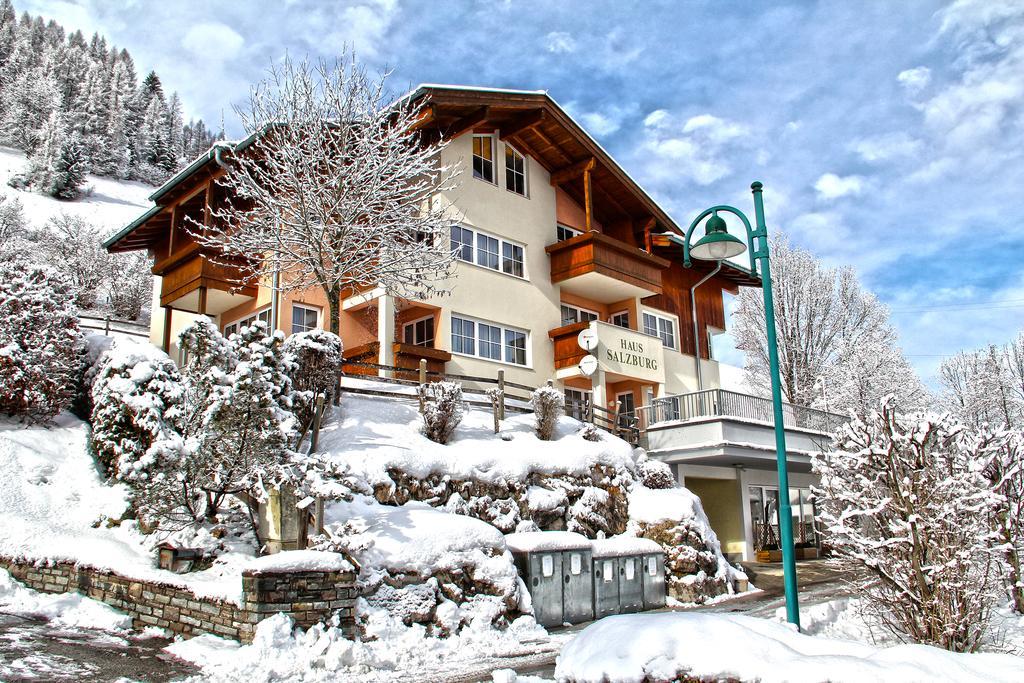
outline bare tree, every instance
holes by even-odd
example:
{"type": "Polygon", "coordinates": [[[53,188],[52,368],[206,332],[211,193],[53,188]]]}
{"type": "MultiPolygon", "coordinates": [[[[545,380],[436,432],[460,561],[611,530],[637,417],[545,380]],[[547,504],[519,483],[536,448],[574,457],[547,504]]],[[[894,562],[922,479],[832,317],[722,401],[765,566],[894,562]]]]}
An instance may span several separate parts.
{"type": "Polygon", "coordinates": [[[1005,346],[990,345],[980,350],[962,352],[944,361],[940,367],[941,399],[944,408],[950,411],[963,422],[974,427],[986,425],[1021,429],[1024,425],[1024,332],[1005,346]]]}
{"type": "Polygon", "coordinates": [[[900,638],[956,651],[976,651],[981,644],[998,590],[1001,558],[991,550],[997,541],[990,523],[1000,504],[980,466],[984,457],[977,443],[946,415],[937,418],[914,412],[900,414],[892,397],[865,420],[856,419],[839,430],[834,451],[813,456],[812,467],[822,480],[813,490],[821,521],[836,559],[851,570],[858,593],[877,621],[900,638]]]}
{"type": "MultiPolygon", "coordinates": [[[[905,403],[921,404],[925,391],[896,346],[896,335],[889,321],[887,308],[872,294],[862,288],[852,268],[829,269],[808,251],[791,245],[784,234],[776,233],[770,240],[780,372],[783,393],[789,401],[803,405],[827,404],[830,409],[864,413],[889,391],[896,393],[905,403]],[[899,375],[905,382],[891,382],[893,365],[898,365],[899,375]],[[881,357],[887,360],[883,363],[874,362],[881,357]]],[[[764,303],[760,291],[746,287],[739,294],[734,330],[737,346],[745,352],[748,380],[754,387],[768,387],[770,383],[764,303]]]]}
{"type": "Polygon", "coordinates": [[[295,62],[288,58],[270,70],[269,78],[252,89],[247,109],[239,112],[247,132],[256,137],[251,147],[231,156],[226,175],[218,182],[228,191],[226,203],[212,208],[218,227],[207,233],[194,224],[197,239],[227,255],[244,257],[246,274],[269,283],[274,272],[281,272],[279,289],[293,291],[321,287],[330,305],[330,331],[338,335],[341,300],[350,292],[379,287],[396,296],[419,299],[446,292],[455,259],[449,244],[450,209],[434,195],[452,188],[456,172],[440,163],[446,140],[428,145],[416,130],[423,104],[391,103],[385,92],[387,73],[373,80],[351,55],[333,62],[295,62]]]}

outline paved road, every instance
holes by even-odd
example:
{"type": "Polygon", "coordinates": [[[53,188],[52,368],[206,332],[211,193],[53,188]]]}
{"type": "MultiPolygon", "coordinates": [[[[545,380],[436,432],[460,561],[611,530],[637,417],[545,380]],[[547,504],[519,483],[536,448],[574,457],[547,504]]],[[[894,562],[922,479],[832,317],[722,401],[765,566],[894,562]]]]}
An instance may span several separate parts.
{"type": "Polygon", "coordinates": [[[195,669],[166,655],[162,650],[170,641],[165,638],[127,638],[107,632],[84,629],[66,630],[56,629],[43,619],[29,618],[0,613],[0,679],[6,683],[25,681],[51,681],[112,682],[126,679],[156,683],[161,683],[196,673],[195,669]]]}

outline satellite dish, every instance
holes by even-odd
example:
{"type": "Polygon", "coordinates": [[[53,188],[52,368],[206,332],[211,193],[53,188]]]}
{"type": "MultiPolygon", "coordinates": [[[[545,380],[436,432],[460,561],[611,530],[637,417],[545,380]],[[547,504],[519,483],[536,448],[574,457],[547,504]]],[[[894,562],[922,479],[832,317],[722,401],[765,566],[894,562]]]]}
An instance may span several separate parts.
{"type": "Polygon", "coordinates": [[[581,359],[578,365],[581,372],[586,376],[590,376],[594,374],[598,368],[598,361],[596,357],[588,354],[581,359]]]}
{"type": "Polygon", "coordinates": [[[579,346],[585,350],[590,351],[595,349],[598,344],[598,337],[596,331],[591,328],[586,328],[580,332],[577,338],[579,346]]]}

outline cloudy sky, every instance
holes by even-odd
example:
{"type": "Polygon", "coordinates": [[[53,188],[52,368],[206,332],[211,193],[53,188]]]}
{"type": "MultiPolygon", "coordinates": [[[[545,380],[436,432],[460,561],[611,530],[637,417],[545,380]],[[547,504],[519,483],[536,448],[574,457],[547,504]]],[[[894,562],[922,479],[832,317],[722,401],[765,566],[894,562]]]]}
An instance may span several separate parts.
{"type": "Polygon", "coordinates": [[[371,66],[392,68],[395,91],[420,81],[548,90],[682,223],[710,203],[734,203],[748,209],[750,181],[764,181],[769,230],[782,230],[830,263],[854,265],[865,284],[890,306],[908,356],[925,378],[933,374],[942,357],[965,348],[1006,341],[1024,327],[1024,7],[1022,0],[774,2],[520,2],[365,0],[211,1],[15,0],[16,7],[57,19],[67,27],[99,31],[134,54],[139,70],[157,69],[167,89],[180,91],[188,112],[217,125],[223,113],[229,133],[238,131],[231,105],[244,102],[250,82],[260,79],[269,63],[285,54],[333,57],[348,42],[371,66]]]}

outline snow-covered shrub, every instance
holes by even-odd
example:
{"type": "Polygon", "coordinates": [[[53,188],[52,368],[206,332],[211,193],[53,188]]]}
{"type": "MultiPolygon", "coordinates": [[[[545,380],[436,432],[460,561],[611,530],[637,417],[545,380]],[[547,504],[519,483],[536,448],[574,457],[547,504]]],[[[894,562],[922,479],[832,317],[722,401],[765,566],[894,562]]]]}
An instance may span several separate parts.
{"type": "Polygon", "coordinates": [[[180,374],[170,358],[137,344],[126,343],[107,351],[99,363],[100,370],[92,385],[91,442],[94,453],[109,475],[130,482],[141,483],[150,477],[157,462],[152,446],[156,441],[174,438],[178,434],[184,388],[180,374]]]}
{"type": "Polygon", "coordinates": [[[102,246],[103,234],[98,228],[79,216],[62,214],[51,217],[37,238],[36,248],[46,263],[66,276],[74,290],[74,302],[81,310],[95,307],[100,290],[110,269],[111,257],[102,246]]]}
{"type": "Polygon", "coordinates": [[[424,401],[424,407],[423,418],[424,422],[423,433],[429,440],[445,445],[449,440],[462,419],[464,407],[462,388],[460,384],[453,382],[435,382],[419,387],[420,396],[424,401]]]}
{"type": "Polygon", "coordinates": [[[1017,430],[990,431],[985,427],[970,446],[971,450],[978,453],[985,465],[984,472],[993,491],[999,496],[996,511],[993,519],[996,536],[997,550],[1002,554],[1006,568],[1006,584],[1011,595],[1014,611],[1024,615],[1024,432],[1017,430]]]}
{"type": "Polygon", "coordinates": [[[648,459],[645,459],[637,463],[637,475],[643,485],[650,489],[668,489],[673,488],[676,484],[675,478],[669,465],[661,461],[648,459]]]}
{"type": "Polygon", "coordinates": [[[599,429],[591,423],[585,423],[580,429],[578,433],[585,440],[592,442],[597,442],[601,441],[601,435],[599,429]]]}
{"type": "Polygon", "coordinates": [[[58,273],[14,259],[0,264],[0,412],[24,416],[33,421],[46,420],[68,407],[76,396],[84,367],[85,345],[78,327],[77,315],[71,300],[73,295],[69,283],[58,273]]]}
{"type": "Polygon", "coordinates": [[[336,387],[343,360],[343,342],[339,336],[321,329],[315,329],[291,335],[284,343],[284,351],[294,362],[291,378],[293,386],[293,410],[301,424],[307,424],[311,418],[317,398],[322,396],[326,402],[336,387]]]}
{"type": "Polygon", "coordinates": [[[813,457],[812,468],[822,479],[814,493],[825,534],[836,558],[859,573],[858,591],[873,615],[899,638],[956,651],[974,652],[981,644],[997,589],[997,562],[990,548],[992,540],[991,520],[997,509],[998,497],[991,492],[981,470],[984,464],[961,428],[948,418],[900,413],[892,396],[867,418],[849,423],[836,434],[835,451],[813,457]]]}
{"type": "Polygon", "coordinates": [[[237,356],[232,346],[223,336],[210,319],[204,316],[199,316],[179,334],[179,344],[184,360],[181,367],[181,373],[185,382],[185,392],[183,399],[182,432],[187,436],[198,436],[205,425],[206,413],[216,388],[226,384],[228,375],[233,369],[237,361],[237,356]]]}
{"type": "Polygon", "coordinates": [[[129,320],[137,320],[151,300],[153,285],[153,277],[150,269],[151,265],[148,255],[143,250],[126,253],[110,255],[110,264],[108,268],[108,286],[110,303],[114,316],[129,320]]]}
{"type": "Polygon", "coordinates": [[[559,419],[564,413],[564,394],[553,387],[545,386],[537,389],[531,394],[530,404],[536,416],[536,428],[538,438],[542,440],[551,440],[554,435],[554,431],[559,419]]]}

